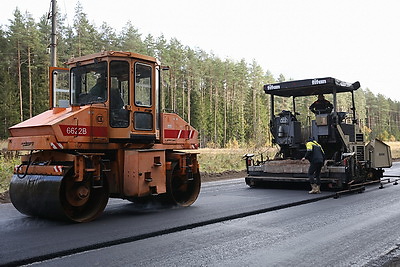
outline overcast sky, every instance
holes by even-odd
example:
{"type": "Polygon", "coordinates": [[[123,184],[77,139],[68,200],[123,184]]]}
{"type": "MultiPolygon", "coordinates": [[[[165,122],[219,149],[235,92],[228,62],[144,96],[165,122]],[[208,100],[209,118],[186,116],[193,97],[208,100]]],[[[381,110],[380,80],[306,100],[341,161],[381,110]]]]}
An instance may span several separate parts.
{"type": "MultiPolygon", "coordinates": [[[[193,48],[198,47],[223,59],[228,58],[235,60],[245,59],[250,63],[254,58],[265,70],[269,70],[276,78],[282,73],[286,78],[300,79],[332,77],[349,82],[360,81],[362,88],[368,88],[376,94],[380,93],[400,102],[399,68],[400,64],[400,1],[396,0],[226,0],[161,0],[136,1],[114,0],[110,1],[100,0],[81,0],[84,12],[88,15],[88,19],[98,27],[105,21],[119,32],[129,20],[143,36],[150,34],[156,37],[162,34],[168,39],[175,37],[184,44],[193,48]]],[[[23,12],[28,11],[37,20],[49,10],[50,0],[14,0],[1,7],[0,14],[0,24],[7,25],[17,7],[23,12]]],[[[77,0],[57,0],[62,13],[67,14],[67,23],[72,24],[77,0]]]]}

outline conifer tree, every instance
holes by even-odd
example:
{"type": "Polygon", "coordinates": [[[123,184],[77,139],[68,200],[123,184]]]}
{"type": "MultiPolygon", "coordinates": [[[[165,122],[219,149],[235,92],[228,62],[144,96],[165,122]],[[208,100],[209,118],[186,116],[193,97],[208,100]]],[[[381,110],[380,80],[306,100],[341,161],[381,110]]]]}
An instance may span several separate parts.
{"type": "MultiPolygon", "coordinates": [[[[270,96],[263,92],[263,84],[286,81],[285,75],[281,74],[275,79],[270,71],[264,71],[255,59],[251,63],[244,60],[221,59],[211,52],[185,46],[176,37],[168,40],[163,35],[155,37],[148,33],[144,38],[132,22],[128,21],[122,29],[115,30],[105,22],[98,27],[91,23],[79,2],[75,9],[73,25],[66,25],[64,14],[58,14],[58,60],[57,65],[62,66],[69,58],[107,50],[121,50],[144,54],[158,58],[162,65],[170,67],[168,71],[162,71],[161,110],[176,112],[192,125],[199,130],[201,146],[223,147],[233,143],[259,145],[270,144],[271,136],[269,129],[270,117],[270,96]]],[[[22,120],[38,114],[48,109],[48,76],[49,56],[46,52],[49,44],[50,28],[48,18],[44,15],[37,24],[29,13],[23,14],[16,8],[8,26],[0,29],[0,54],[2,58],[0,65],[0,135],[4,138],[8,136],[7,128],[22,120]]],[[[375,95],[367,88],[355,91],[356,117],[369,138],[381,137],[390,140],[400,140],[400,103],[379,94],[375,95]]],[[[296,98],[296,111],[300,113],[299,119],[306,127],[312,115],[307,107],[316,99],[312,96],[296,98]]],[[[340,110],[352,115],[350,95],[338,94],[338,105],[340,110]]],[[[292,107],[292,98],[275,97],[275,114],[292,107]]]]}

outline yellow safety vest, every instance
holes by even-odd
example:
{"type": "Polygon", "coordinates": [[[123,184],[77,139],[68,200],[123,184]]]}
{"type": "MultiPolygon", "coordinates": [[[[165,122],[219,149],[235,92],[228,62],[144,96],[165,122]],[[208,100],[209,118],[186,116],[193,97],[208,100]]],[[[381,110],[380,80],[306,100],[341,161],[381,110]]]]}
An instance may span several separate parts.
{"type": "Polygon", "coordinates": [[[321,145],[315,141],[310,141],[306,143],[306,147],[307,151],[312,151],[312,146],[315,145],[319,147],[320,147],[322,152],[325,153],[321,145]]]}

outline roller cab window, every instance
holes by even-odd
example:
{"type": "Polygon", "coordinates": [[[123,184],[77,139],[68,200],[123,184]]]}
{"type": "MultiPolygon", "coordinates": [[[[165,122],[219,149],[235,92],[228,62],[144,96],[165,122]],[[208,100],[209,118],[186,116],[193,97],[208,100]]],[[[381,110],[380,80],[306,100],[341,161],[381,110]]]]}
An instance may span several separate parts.
{"type": "Polygon", "coordinates": [[[96,63],[82,66],[78,66],[71,69],[71,103],[74,105],[82,105],[106,102],[108,93],[107,72],[107,62],[99,62],[101,63],[96,63]]]}
{"type": "Polygon", "coordinates": [[[152,106],[151,100],[152,96],[152,81],[151,77],[152,73],[152,70],[151,66],[140,63],[136,63],[135,66],[135,103],[137,106],[150,107],[152,106]]]}
{"type": "Polygon", "coordinates": [[[134,113],[134,129],[140,131],[152,131],[153,129],[152,89],[152,66],[142,63],[136,63],[135,66],[135,104],[137,109],[134,113]]]}
{"type": "Polygon", "coordinates": [[[68,68],[62,68],[50,67],[50,87],[51,85],[50,94],[50,108],[66,108],[69,106],[70,102],[69,78],[70,77],[68,68]]]}
{"type": "Polygon", "coordinates": [[[129,67],[129,63],[125,61],[112,61],[110,64],[110,123],[111,127],[118,128],[125,128],[129,126],[129,122],[130,112],[126,108],[127,105],[129,105],[129,67]]]}

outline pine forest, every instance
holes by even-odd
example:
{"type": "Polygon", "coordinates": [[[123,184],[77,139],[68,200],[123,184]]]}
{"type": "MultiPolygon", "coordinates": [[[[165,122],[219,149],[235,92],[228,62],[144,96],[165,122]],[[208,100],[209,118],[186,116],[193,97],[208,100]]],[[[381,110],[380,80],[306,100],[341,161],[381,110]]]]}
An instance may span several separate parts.
{"type": "MultiPolygon", "coordinates": [[[[75,9],[75,14],[72,26],[67,25],[62,15],[58,17],[58,28],[57,65],[61,67],[69,58],[99,52],[104,50],[129,51],[156,57],[171,69],[163,72],[162,110],[176,112],[200,132],[200,143],[202,147],[229,147],[233,145],[254,146],[262,146],[269,145],[271,141],[269,130],[269,97],[263,91],[263,84],[286,81],[283,73],[274,78],[270,70],[265,70],[255,61],[223,59],[200,48],[188,47],[175,38],[168,40],[163,36],[142,35],[130,21],[121,29],[115,30],[105,22],[99,27],[89,22],[88,17],[79,3],[75,9]]],[[[7,25],[0,26],[0,54],[2,58],[0,62],[0,135],[2,139],[8,138],[8,127],[38,114],[48,109],[48,70],[50,58],[48,52],[50,38],[51,26],[46,14],[37,21],[28,13],[22,14],[17,8],[7,25]]],[[[385,141],[393,141],[400,140],[400,103],[380,94],[375,95],[367,88],[363,87],[355,92],[357,118],[369,139],[377,137],[385,141]]],[[[301,120],[305,121],[313,114],[307,109],[316,97],[298,98],[296,104],[297,110],[301,115],[301,120]]],[[[338,101],[341,110],[352,114],[350,107],[351,95],[340,94],[338,101]]],[[[278,101],[275,105],[277,113],[292,106],[292,100],[277,97],[278,101]]],[[[303,77],[307,79],[320,77],[303,77]]]]}

